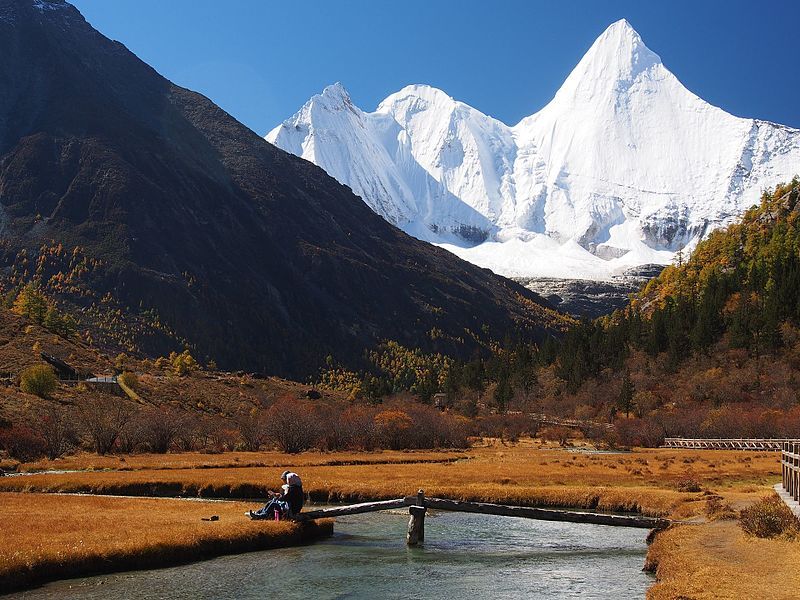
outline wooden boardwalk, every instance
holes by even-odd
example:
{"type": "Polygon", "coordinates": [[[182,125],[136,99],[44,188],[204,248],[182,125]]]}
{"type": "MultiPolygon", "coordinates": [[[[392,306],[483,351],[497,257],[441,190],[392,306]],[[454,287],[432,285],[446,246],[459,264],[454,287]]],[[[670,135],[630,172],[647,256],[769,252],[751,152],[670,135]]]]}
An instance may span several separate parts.
{"type": "Polygon", "coordinates": [[[800,440],[785,441],[782,447],[781,458],[782,483],[775,486],[776,490],[780,496],[798,518],[800,518],[800,440]]]}
{"type": "Polygon", "coordinates": [[[468,502],[426,497],[421,489],[417,495],[385,501],[369,502],[304,512],[297,515],[296,519],[303,521],[409,507],[410,518],[407,541],[410,546],[424,540],[424,517],[427,509],[473,513],[553,521],[651,529],[662,529],[670,525],[671,521],[667,519],[634,515],[619,515],[589,512],[538,508],[477,502],[468,502]]]}
{"type": "Polygon", "coordinates": [[[742,438],[665,438],[662,448],[704,449],[715,450],[742,450],[765,451],[781,451],[785,442],[797,441],[796,440],[759,438],[750,439],[742,438]]]}

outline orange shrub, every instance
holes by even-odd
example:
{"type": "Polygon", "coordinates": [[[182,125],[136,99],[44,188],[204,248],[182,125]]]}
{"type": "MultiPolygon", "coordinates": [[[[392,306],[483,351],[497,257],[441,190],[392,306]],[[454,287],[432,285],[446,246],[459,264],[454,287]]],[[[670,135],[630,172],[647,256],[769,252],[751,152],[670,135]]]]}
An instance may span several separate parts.
{"type": "Polygon", "coordinates": [[[397,450],[410,446],[409,442],[410,432],[413,422],[410,416],[404,412],[399,410],[385,410],[375,415],[374,420],[377,432],[377,436],[380,441],[382,446],[397,450]]]}
{"type": "Polygon", "coordinates": [[[279,400],[270,407],[265,415],[266,429],[269,437],[281,451],[289,453],[297,453],[314,447],[318,442],[320,431],[320,424],[313,403],[285,398],[279,400]]]}

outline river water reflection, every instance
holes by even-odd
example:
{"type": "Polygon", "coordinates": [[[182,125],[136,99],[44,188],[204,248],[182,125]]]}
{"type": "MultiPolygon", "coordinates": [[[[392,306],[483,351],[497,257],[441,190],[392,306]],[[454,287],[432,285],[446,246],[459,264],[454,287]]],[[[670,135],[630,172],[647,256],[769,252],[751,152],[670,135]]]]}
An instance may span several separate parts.
{"type": "Polygon", "coordinates": [[[430,513],[426,521],[426,541],[424,547],[408,549],[404,542],[407,513],[396,511],[338,517],[333,538],[307,546],[225,557],[180,567],[118,574],[59,582],[16,596],[34,599],[138,599],[149,598],[208,599],[261,599],[267,597],[315,599],[491,599],[551,598],[612,599],[643,598],[652,578],[641,571],[646,551],[645,530],[455,513],[430,513]]]}

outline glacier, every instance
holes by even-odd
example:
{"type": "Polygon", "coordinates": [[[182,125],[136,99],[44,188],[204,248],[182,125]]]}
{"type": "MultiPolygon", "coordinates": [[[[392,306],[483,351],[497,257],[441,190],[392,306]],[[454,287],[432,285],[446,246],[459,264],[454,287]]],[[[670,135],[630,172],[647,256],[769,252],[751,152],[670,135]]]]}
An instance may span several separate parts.
{"type": "Polygon", "coordinates": [[[468,261],[509,277],[548,277],[608,280],[637,265],[671,263],[678,251],[689,251],[711,230],[730,223],[758,201],[763,191],[800,173],[800,130],[761,120],[736,117],[708,103],[686,89],[644,42],[624,18],[606,28],[545,107],[511,127],[427,85],[410,85],[384,99],[371,114],[355,106],[345,88],[338,82],[312,98],[292,117],[265,135],[265,140],[316,164],[359,196],[379,215],[417,238],[440,245],[468,261]]]}

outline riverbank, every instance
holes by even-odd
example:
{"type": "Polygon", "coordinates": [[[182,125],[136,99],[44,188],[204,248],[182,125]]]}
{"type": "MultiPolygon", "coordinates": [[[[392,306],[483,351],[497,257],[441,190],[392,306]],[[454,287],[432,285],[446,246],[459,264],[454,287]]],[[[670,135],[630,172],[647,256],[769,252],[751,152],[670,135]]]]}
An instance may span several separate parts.
{"type": "Polygon", "coordinates": [[[460,598],[510,600],[559,600],[565,597],[631,599],[643,599],[654,579],[641,569],[647,549],[644,530],[531,520],[440,511],[429,515],[424,546],[407,549],[404,539],[408,514],[398,509],[337,518],[335,537],[309,545],[226,557],[178,567],[114,574],[58,582],[23,594],[26,600],[99,600],[123,598],[246,599],[278,598],[338,599],[405,599],[452,600],[460,598]]]}
{"type": "MultiPolygon", "coordinates": [[[[714,581],[717,576],[749,570],[751,557],[745,551],[725,558],[719,546],[704,546],[703,541],[709,506],[727,506],[735,513],[767,494],[780,475],[778,454],[766,452],[642,449],[621,453],[596,453],[585,447],[565,448],[528,440],[511,446],[494,441],[465,451],[443,452],[304,453],[297,455],[266,453],[147,455],[120,457],[74,456],[63,460],[20,466],[24,470],[51,469],[72,470],[0,478],[1,497],[42,497],[41,511],[57,509],[66,516],[62,554],[80,553],[81,548],[69,544],[93,525],[70,509],[63,509],[73,496],[45,496],[41,492],[75,492],[140,496],[184,496],[196,498],[262,498],[285,467],[299,470],[312,500],[321,502],[375,500],[403,497],[423,488],[428,496],[521,505],[632,512],[700,523],[660,533],[651,549],[650,561],[658,564],[659,583],[652,588],[652,599],[667,598],[685,584],[684,596],[693,597],[694,572],[709,570],[705,588],[715,597],[742,597],[714,581]]],[[[208,503],[212,511],[235,506],[227,520],[216,523],[200,522],[199,515],[210,512],[205,507],[187,522],[178,508],[207,504],[174,500],[111,498],[89,498],[87,502],[109,501],[109,512],[115,503],[140,502],[176,503],[176,511],[158,521],[145,510],[134,524],[146,531],[171,526],[176,539],[190,540],[197,532],[230,531],[232,536],[261,535],[266,548],[270,536],[240,515],[249,505],[237,503],[208,503]]],[[[718,536],[738,536],[727,548],[750,543],[733,520],[728,528],[709,522],[718,536]]],[[[158,565],[160,541],[142,540],[142,553],[152,557],[150,566],[158,565]]],[[[766,586],[764,597],[782,598],[767,578],[753,584],[766,586]]],[[[775,556],[771,540],[754,540],[763,554],[775,556]]],[[[98,553],[115,539],[98,538],[98,553]]],[[[9,519],[2,501],[0,516],[5,522],[9,519]]],[[[117,569],[135,568],[121,562],[117,569]]],[[[32,519],[21,513],[11,518],[32,519]]]]}
{"type": "Polygon", "coordinates": [[[23,589],[50,581],[86,575],[169,566],[225,555],[303,544],[332,534],[333,522],[329,520],[304,524],[268,521],[250,522],[242,513],[254,505],[237,502],[211,502],[159,499],[74,496],[28,493],[5,493],[0,500],[0,520],[3,524],[0,539],[0,594],[23,589]],[[219,516],[219,520],[206,520],[213,515],[219,516]]]}
{"type": "MultiPolygon", "coordinates": [[[[761,452],[639,449],[631,453],[591,453],[582,448],[568,449],[527,441],[516,445],[493,444],[458,452],[314,453],[281,456],[274,453],[240,453],[238,466],[231,466],[231,459],[201,455],[146,455],[129,457],[114,470],[99,471],[91,470],[0,478],[0,491],[63,492],[142,496],[178,496],[212,498],[263,498],[284,467],[301,470],[306,490],[313,500],[321,502],[400,498],[423,487],[428,495],[456,499],[536,506],[555,506],[641,513],[650,516],[686,517],[703,509],[708,492],[732,496],[735,501],[758,498],[758,491],[769,490],[781,474],[775,453],[761,452]],[[270,466],[251,466],[254,462],[270,466]]],[[[25,469],[82,469],[111,468],[115,457],[101,458],[86,455],[52,463],[24,465],[25,469]]]]}
{"type": "Polygon", "coordinates": [[[672,528],[658,535],[648,551],[648,563],[655,568],[657,583],[650,588],[647,595],[648,600],[671,600],[677,598],[688,598],[703,600],[754,598],[769,599],[796,599],[800,584],[800,571],[796,568],[800,561],[800,541],[781,539],[761,539],[745,535],[735,519],[672,528]]]}

